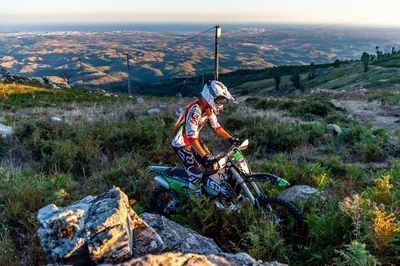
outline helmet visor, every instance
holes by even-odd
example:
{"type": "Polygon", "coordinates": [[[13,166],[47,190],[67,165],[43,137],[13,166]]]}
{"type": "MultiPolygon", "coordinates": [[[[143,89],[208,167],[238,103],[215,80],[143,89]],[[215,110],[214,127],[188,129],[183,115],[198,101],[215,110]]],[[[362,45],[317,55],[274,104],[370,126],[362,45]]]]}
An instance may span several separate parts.
{"type": "Polygon", "coordinates": [[[225,97],[221,96],[220,96],[216,98],[215,101],[215,102],[217,106],[221,106],[225,103],[227,99],[225,97]]]}

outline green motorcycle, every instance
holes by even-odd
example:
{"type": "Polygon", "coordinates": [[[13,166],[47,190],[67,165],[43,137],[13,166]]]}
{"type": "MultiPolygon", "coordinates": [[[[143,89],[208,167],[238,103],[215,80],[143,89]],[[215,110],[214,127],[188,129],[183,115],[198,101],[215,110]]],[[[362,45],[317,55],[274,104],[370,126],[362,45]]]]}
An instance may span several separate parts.
{"type": "MultiPolygon", "coordinates": [[[[276,224],[283,230],[289,227],[296,230],[300,230],[304,225],[304,219],[298,208],[291,203],[278,197],[267,196],[256,183],[269,183],[281,187],[289,187],[289,182],[275,175],[267,173],[252,173],[249,166],[248,162],[243,155],[242,151],[248,148],[249,141],[245,140],[241,145],[234,145],[229,149],[228,153],[219,155],[219,160],[213,165],[211,169],[207,169],[204,175],[208,178],[203,179],[202,194],[211,199],[217,199],[228,204],[235,206],[246,199],[256,208],[261,210],[271,217],[276,224]]],[[[189,177],[184,169],[155,166],[149,166],[148,170],[158,175],[154,179],[160,186],[152,193],[152,206],[160,213],[168,216],[175,213],[179,205],[179,194],[186,191],[194,191],[189,189],[189,177]]]]}

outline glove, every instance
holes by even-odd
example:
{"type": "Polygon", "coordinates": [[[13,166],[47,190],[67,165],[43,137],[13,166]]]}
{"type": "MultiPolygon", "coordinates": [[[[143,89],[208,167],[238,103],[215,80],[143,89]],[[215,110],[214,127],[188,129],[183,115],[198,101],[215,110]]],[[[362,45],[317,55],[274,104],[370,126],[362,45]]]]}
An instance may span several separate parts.
{"type": "Polygon", "coordinates": [[[240,142],[239,138],[235,137],[231,137],[229,140],[229,142],[233,145],[240,145],[241,141],[240,142]]]}
{"type": "Polygon", "coordinates": [[[206,155],[202,158],[204,166],[208,167],[212,165],[216,162],[218,161],[218,156],[212,155],[213,154],[208,154],[206,155]]]}

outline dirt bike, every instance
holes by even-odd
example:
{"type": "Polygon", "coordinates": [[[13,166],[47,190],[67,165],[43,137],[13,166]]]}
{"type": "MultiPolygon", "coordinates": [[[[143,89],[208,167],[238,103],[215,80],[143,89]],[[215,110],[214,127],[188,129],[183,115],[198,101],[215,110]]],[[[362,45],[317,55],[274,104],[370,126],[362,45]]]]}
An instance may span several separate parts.
{"type": "MultiPolygon", "coordinates": [[[[228,153],[219,155],[216,163],[204,173],[205,179],[202,188],[202,194],[212,199],[220,199],[226,203],[236,203],[241,200],[246,199],[256,208],[260,209],[272,218],[274,223],[278,225],[283,231],[288,228],[290,223],[292,229],[300,231],[304,228],[303,217],[298,208],[291,203],[278,197],[267,196],[256,183],[268,183],[284,188],[290,186],[289,182],[275,175],[267,173],[252,173],[249,166],[248,162],[243,155],[242,151],[247,149],[249,141],[245,140],[243,143],[234,145],[229,149],[228,153]]],[[[184,169],[173,168],[157,166],[151,166],[147,169],[157,175],[154,180],[160,185],[153,193],[151,199],[153,207],[163,214],[168,216],[176,211],[176,205],[179,204],[179,194],[185,191],[190,191],[189,186],[189,177],[184,169]]]]}

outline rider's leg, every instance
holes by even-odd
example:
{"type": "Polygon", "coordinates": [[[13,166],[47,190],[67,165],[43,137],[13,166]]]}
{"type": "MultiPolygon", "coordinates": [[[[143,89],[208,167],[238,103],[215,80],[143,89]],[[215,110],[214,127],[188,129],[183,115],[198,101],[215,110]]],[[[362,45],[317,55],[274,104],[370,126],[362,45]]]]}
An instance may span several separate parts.
{"type": "Polygon", "coordinates": [[[187,173],[189,177],[190,184],[189,188],[194,189],[196,189],[196,185],[202,182],[203,174],[200,165],[196,159],[194,155],[194,153],[193,149],[189,146],[187,147],[177,148],[173,148],[178,155],[182,162],[187,173]]]}

